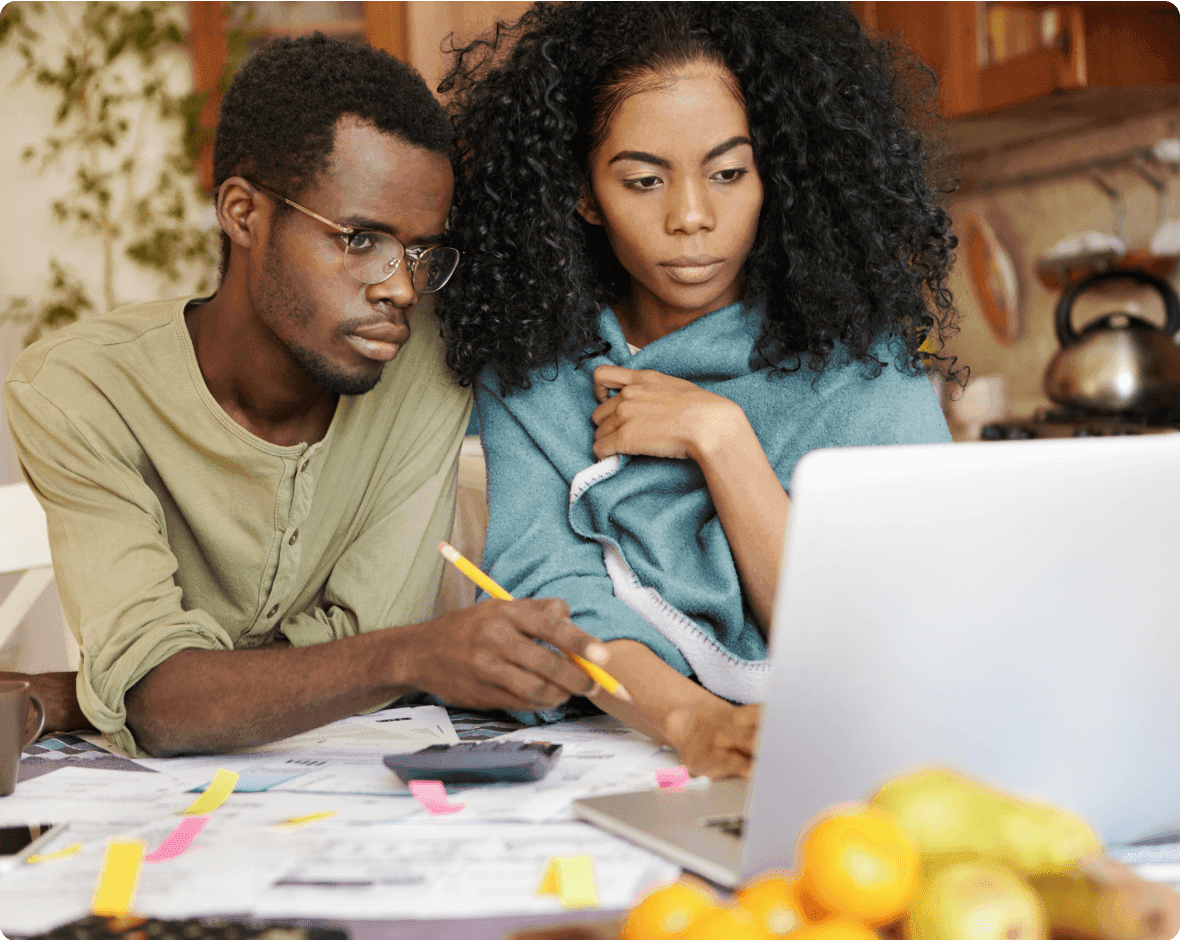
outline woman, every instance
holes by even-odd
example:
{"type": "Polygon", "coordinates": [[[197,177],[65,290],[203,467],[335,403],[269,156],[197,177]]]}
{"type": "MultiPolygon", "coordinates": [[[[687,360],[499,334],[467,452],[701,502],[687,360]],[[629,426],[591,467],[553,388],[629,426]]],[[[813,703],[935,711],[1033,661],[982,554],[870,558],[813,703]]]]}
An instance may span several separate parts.
{"type": "Polygon", "coordinates": [[[954,240],[926,176],[920,136],[905,123],[907,90],[888,49],[871,42],[842,4],[536,4],[517,24],[463,49],[441,90],[451,93],[459,140],[452,232],[466,256],[441,310],[453,370],[474,386],[488,465],[490,520],[484,564],[514,594],[564,597],[576,622],[611,646],[611,670],[633,695],[634,705],[596,698],[609,712],[674,744],[694,768],[719,775],[747,770],[754,715],[735,706],[760,701],[767,695],[767,641],[794,464],[814,447],[950,440],[925,371],[924,340],[940,341],[953,314],[946,282],[954,240]]]}

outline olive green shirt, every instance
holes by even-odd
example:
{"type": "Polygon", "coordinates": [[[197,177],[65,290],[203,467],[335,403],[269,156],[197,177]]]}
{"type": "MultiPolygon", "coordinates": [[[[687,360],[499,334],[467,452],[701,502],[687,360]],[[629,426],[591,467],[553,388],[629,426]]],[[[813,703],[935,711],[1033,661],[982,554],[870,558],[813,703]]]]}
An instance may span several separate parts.
{"type": "Polygon", "coordinates": [[[293,645],[303,646],[431,618],[444,565],[436,545],[449,534],[455,503],[458,452],[470,411],[471,393],[455,384],[446,368],[436,319],[420,307],[411,318],[412,334],[371,393],[340,398],[326,437],[314,445],[277,446],[252,435],[223,412],[204,383],[184,319],[185,299],[132,306],[72,326],[26,349],[3,386],[3,401],[24,474],[46,511],[55,572],[67,622],[80,644],[79,703],[92,724],[133,754],[136,741],[125,724],[124,693],[154,667],[178,650],[254,648],[284,634],[293,645]]]}

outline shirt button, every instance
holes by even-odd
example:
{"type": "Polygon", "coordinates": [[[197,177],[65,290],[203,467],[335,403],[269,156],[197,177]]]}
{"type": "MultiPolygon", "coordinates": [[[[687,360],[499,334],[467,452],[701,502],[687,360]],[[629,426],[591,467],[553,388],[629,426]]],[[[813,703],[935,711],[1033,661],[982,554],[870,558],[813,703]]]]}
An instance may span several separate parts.
{"type": "Polygon", "coordinates": [[[276,604],[268,611],[267,616],[269,618],[273,617],[279,610],[279,606],[280,605],[276,604]]]}
{"type": "Polygon", "coordinates": [[[299,535],[299,531],[297,528],[292,534],[289,539],[288,544],[292,546],[298,541],[299,535]]]}

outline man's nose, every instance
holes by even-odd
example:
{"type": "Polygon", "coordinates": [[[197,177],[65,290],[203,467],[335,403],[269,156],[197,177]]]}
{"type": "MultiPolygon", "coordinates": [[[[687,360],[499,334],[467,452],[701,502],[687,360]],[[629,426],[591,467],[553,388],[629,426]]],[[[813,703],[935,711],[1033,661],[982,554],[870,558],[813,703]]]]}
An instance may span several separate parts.
{"type": "Polygon", "coordinates": [[[386,302],[398,307],[408,308],[417,303],[418,296],[413,286],[408,257],[403,257],[390,277],[380,283],[368,285],[366,296],[370,303],[386,302]]]}
{"type": "Polygon", "coordinates": [[[669,187],[670,202],[666,219],[666,230],[670,235],[677,232],[692,234],[703,229],[710,230],[715,226],[715,220],[710,193],[702,180],[687,180],[669,187]]]}

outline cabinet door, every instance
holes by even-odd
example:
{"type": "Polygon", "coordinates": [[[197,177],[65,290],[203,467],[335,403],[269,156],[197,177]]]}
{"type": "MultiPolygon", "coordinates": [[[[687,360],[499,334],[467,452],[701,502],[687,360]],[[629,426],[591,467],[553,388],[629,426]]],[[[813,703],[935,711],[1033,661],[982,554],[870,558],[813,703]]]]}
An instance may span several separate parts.
{"type": "Polygon", "coordinates": [[[897,38],[928,65],[939,78],[939,104],[944,117],[955,118],[996,111],[1083,88],[1147,87],[1180,83],[1180,12],[1169,2],[1083,2],[1077,3],[1001,2],[852,2],[851,7],[870,33],[897,38]]]}

